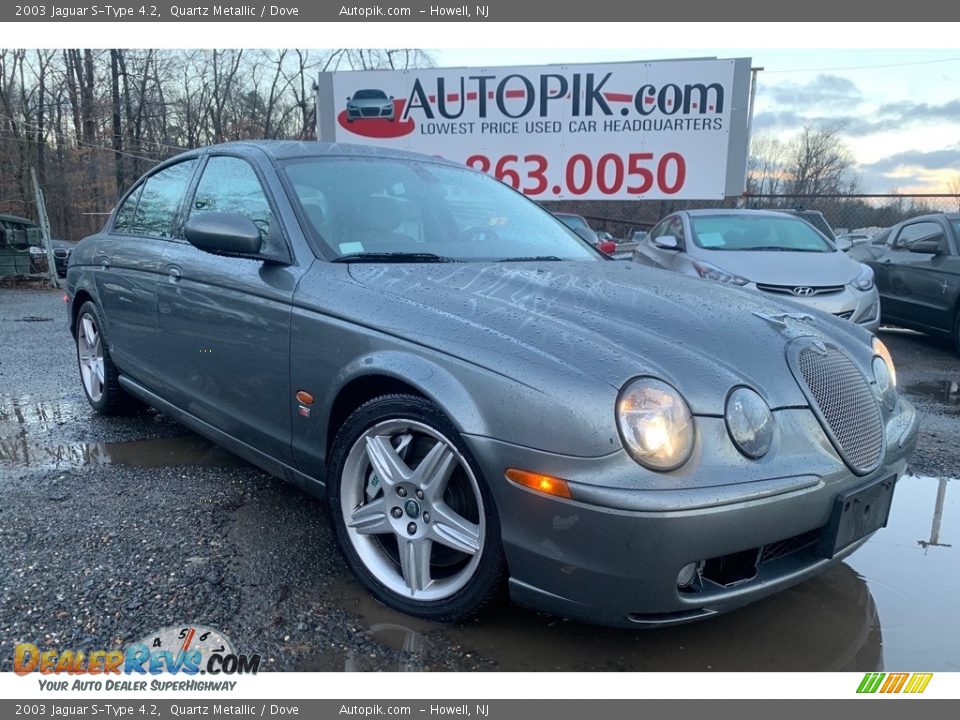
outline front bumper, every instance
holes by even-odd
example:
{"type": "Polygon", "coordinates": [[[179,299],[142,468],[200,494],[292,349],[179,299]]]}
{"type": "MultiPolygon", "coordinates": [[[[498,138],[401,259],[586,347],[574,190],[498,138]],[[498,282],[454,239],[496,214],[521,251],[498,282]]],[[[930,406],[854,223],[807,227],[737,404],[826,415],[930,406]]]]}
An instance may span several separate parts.
{"type": "Polygon", "coordinates": [[[678,624],[734,609],[815,575],[864,543],[864,537],[830,559],[817,552],[818,533],[828,524],[836,496],[885,478],[901,478],[917,435],[917,416],[908,402],[901,400],[897,414],[887,419],[887,450],[882,466],[869,476],[857,477],[841,462],[808,409],[778,410],[779,434],[771,453],[759,461],[746,461],[731,447],[721,445],[726,433],[722,418],[698,418],[699,446],[686,473],[647,474],[622,450],[601,458],[574,458],[536,451],[496,440],[471,436],[465,438],[491,484],[500,515],[504,546],[510,573],[510,594],[518,603],[584,621],[623,627],[678,624]],[[699,582],[695,591],[681,591],[676,583],[679,571],[690,563],[757,551],[755,575],[726,584],[699,582]],[[574,499],[562,499],[522,488],[502,479],[509,466],[566,478],[574,499]]]}
{"type": "Polygon", "coordinates": [[[868,291],[860,291],[847,286],[839,292],[804,297],[785,293],[760,290],[753,282],[746,286],[768,297],[791,300],[807,307],[826,312],[851,321],[875,333],[880,325],[880,303],[878,291],[875,287],[868,291]]]}

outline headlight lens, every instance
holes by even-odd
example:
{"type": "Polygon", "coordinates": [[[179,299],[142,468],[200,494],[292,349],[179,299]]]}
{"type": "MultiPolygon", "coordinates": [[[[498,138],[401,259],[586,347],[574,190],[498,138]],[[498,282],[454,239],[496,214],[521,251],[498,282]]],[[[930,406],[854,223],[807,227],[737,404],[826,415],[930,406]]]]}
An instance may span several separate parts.
{"type": "Polygon", "coordinates": [[[726,402],[725,420],[729,435],[740,452],[749,458],[756,459],[764,456],[769,451],[774,435],[774,418],[765,400],[757,392],[745,387],[738,387],[731,392],[726,402]]]}
{"type": "Polygon", "coordinates": [[[34,255],[42,255],[46,253],[45,249],[43,247],[33,246],[29,246],[29,254],[34,255]]]}
{"type": "Polygon", "coordinates": [[[651,378],[640,378],[628,384],[621,392],[617,405],[618,428],[627,450],[638,463],[655,470],[670,470],[679,467],[690,457],[694,442],[694,424],[692,415],[686,402],[676,390],[664,382],[651,378]]]}
{"type": "Polygon", "coordinates": [[[883,360],[887,367],[893,387],[895,388],[897,383],[896,369],[891,355],[885,344],[879,338],[874,337],[872,341],[872,347],[875,354],[883,360]]]}
{"type": "Polygon", "coordinates": [[[728,283],[740,286],[745,285],[750,282],[749,280],[728,272],[712,264],[701,261],[695,261],[693,265],[700,277],[718,282],[728,283]]]}
{"type": "Polygon", "coordinates": [[[861,269],[860,274],[849,284],[854,288],[861,291],[868,291],[874,288],[874,273],[871,267],[861,263],[861,269]]]}
{"type": "Polygon", "coordinates": [[[885,361],[880,357],[874,357],[872,365],[876,383],[881,397],[884,403],[889,410],[893,410],[896,404],[896,391],[889,370],[885,361]]]}

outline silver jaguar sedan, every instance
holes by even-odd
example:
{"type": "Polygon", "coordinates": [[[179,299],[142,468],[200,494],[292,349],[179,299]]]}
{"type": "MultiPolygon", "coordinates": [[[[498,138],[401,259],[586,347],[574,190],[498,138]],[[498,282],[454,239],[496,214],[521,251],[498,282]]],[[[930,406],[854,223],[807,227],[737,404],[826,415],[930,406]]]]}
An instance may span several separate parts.
{"type": "Polygon", "coordinates": [[[850,258],[810,223],[798,216],[777,211],[714,209],[679,211],[664,218],[634,250],[633,261],[688,275],[746,288],[798,302],[807,308],[829,313],[850,320],[875,333],[880,324],[880,302],[872,268],[850,258]]]}
{"type": "MultiPolygon", "coordinates": [[[[729,610],[809,578],[856,549],[884,524],[918,430],[914,409],[897,392],[893,361],[881,342],[855,324],[743,290],[606,258],[539,206],[492,178],[451,162],[388,150],[307,142],[249,142],[185,152],[150,171],[124,195],[103,230],[78,244],[68,270],[69,317],[84,391],[95,411],[111,415],[143,401],[277,476],[326,498],[333,534],[351,569],[374,597],[409,614],[446,621],[477,612],[506,585],[515,601],[574,618],[627,627],[680,623],[729,610]]],[[[309,558],[330,551],[322,546],[290,549],[309,558]]]]}

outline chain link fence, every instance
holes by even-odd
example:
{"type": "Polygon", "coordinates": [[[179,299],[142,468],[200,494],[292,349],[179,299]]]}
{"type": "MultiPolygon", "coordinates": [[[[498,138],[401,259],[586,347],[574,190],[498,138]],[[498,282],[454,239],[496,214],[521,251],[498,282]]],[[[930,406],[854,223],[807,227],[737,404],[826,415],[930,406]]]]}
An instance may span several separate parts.
{"type": "Polygon", "coordinates": [[[629,241],[636,230],[648,230],[662,218],[672,212],[685,209],[735,208],[816,210],[822,213],[837,235],[852,233],[871,235],[902,220],[927,213],[960,212],[960,196],[947,194],[903,195],[899,194],[821,195],[748,195],[720,200],[688,201],[676,200],[590,201],[560,201],[542,202],[543,206],[550,211],[576,213],[586,218],[595,230],[608,232],[616,239],[629,241]]]}

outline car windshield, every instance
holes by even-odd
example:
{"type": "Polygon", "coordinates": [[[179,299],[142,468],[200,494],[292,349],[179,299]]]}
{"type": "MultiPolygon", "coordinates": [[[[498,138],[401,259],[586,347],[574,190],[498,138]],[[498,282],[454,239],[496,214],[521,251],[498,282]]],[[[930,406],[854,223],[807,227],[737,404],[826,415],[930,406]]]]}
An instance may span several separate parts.
{"type": "Polygon", "coordinates": [[[315,157],[288,161],[283,168],[307,219],[318,237],[341,259],[415,260],[494,261],[540,258],[558,260],[600,260],[600,255],[548,212],[493,178],[465,168],[420,161],[355,157],[315,157]]]}
{"type": "Polygon", "coordinates": [[[704,249],[723,251],[783,251],[806,252],[834,252],[835,248],[806,221],[790,216],[758,215],[707,215],[691,217],[694,243],[704,249]]]}
{"type": "Polygon", "coordinates": [[[370,99],[387,99],[385,92],[378,90],[359,90],[354,94],[353,99],[357,100],[370,99]]]}
{"type": "Polygon", "coordinates": [[[960,237],[960,220],[955,220],[951,222],[953,223],[952,224],[955,236],[960,237]]]}

